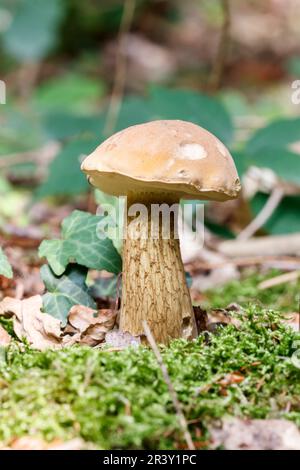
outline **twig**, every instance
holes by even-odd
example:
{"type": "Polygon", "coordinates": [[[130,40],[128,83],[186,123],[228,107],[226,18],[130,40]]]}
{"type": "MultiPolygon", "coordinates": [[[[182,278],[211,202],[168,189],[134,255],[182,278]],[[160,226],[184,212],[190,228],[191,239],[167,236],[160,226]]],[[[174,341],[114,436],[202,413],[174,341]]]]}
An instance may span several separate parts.
{"type": "Polygon", "coordinates": [[[179,423],[187,445],[189,450],[196,450],[190,433],[188,429],[188,425],[185,417],[183,413],[181,404],[178,399],[177,394],[175,390],[171,380],[166,366],[163,361],[160,351],[157,345],[149,327],[145,319],[143,322],[143,326],[146,337],[156,357],[158,363],[160,367],[165,382],[168,387],[169,391],[176,413],[179,423]]]}
{"type": "Polygon", "coordinates": [[[223,13],[223,21],[219,44],[217,53],[214,65],[211,74],[209,87],[211,91],[217,91],[220,87],[222,81],[225,64],[229,48],[230,42],[230,29],[231,23],[230,0],[221,0],[221,4],[223,13]]]}
{"type": "Polygon", "coordinates": [[[266,203],[262,209],[259,213],[245,229],[243,229],[237,237],[238,240],[247,240],[259,230],[269,219],[273,214],[281,202],[284,195],[284,190],[280,187],[276,187],[272,192],[266,203]]]}
{"type": "Polygon", "coordinates": [[[227,240],[219,244],[217,248],[220,253],[226,256],[236,258],[256,257],[260,255],[263,256],[274,256],[278,257],[282,255],[295,256],[300,254],[300,233],[294,233],[292,234],[257,237],[253,237],[247,240],[227,240]]]}
{"type": "Polygon", "coordinates": [[[272,278],[264,281],[259,284],[258,287],[259,290],[264,290],[281,284],[291,282],[297,280],[300,276],[300,270],[296,270],[298,271],[293,271],[288,273],[282,274],[272,278]]]}
{"type": "Polygon", "coordinates": [[[223,261],[217,262],[213,262],[197,261],[196,269],[191,262],[188,271],[192,271],[194,273],[201,271],[205,271],[214,269],[222,267],[228,264],[232,264],[239,267],[244,267],[258,265],[266,265],[270,267],[287,270],[293,270],[300,268],[300,258],[293,256],[254,256],[241,258],[227,259],[223,261]]]}
{"type": "Polygon", "coordinates": [[[126,0],[124,4],[123,14],[120,27],[119,36],[119,42],[116,61],[116,68],[114,82],[105,124],[104,129],[104,134],[108,136],[113,133],[121,107],[124,89],[126,74],[126,67],[127,65],[125,49],[126,45],[126,37],[130,30],[135,9],[135,0],[126,0]]]}

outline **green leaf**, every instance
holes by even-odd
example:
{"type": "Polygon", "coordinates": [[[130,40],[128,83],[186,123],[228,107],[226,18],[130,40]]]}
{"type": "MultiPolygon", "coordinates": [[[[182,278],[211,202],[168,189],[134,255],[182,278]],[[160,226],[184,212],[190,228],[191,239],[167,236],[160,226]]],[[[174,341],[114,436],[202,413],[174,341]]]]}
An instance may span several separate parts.
{"type": "Polygon", "coordinates": [[[283,180],[296,184],[300,184],[300,155],[287,150],[283,148],[266,148],[255,153],[247,153],[243,152],[234,154],[235,162],[239,173],[243,174],[250,166],[255,166],[263,168],[270,168],[283,180]]]}
{"type": "Polygon", "coordinates": [[[83,139],[81,140],[76,140],[69,143],[62,149],[49,166],[48,173],[49,171],[48,177],[45,182],[40,185],[36,192],[36,196],[39,198],[52,195],[69,195],[76,194],[87,191],[89,186],[86,177],[80,169],[80,162],[83,156],[87,155],[98,146],[99,141],[83,139]]]}
{"type": "Polygon", "coordinates": [[[232,140],[233,132],[233,128],[230,116],[221,102],[214,98],[195,92],[188,90],[160,88],[152,88],[149,93],[149,97],[145,99],[133,97],[125,98],[120,114],[117,127],[120,129],[143,122],[158,119],[178,119],[190,121],[207,129],[220,138],[223,142],[228,144],[232,140]]]}
{"type": "Polygon", "coordinates": [[[155,119],[178,119],[190,121],[203,127],[219,137],[223,142],[228,144],[232,140],[233,134],[233,126],[230,116],[222,103],[215,98],[194,91],[186,90],[159,88],[153,88],[150,94],[150,98],[151,106],[157,114],[155,119]]]}
{"type": "Polygon", "coordinates": [[[100,278],[96,280],[94,284],[90,287],[89,291],[94,298],[102,298],[106,297],[115,298],[117,294],[117,289],[118,291],[119,296],[121,292],[121,280],[118,281],[118,277],[116,276],[112,276],[114,277],[104,278],[100,278]]]}
{"type": "Polygon", "coordinates": [[[274,121],[269,125],[255,132],[248,142],[245,149],[247,154],[256,154],[261,151],[270,148],[277,150],[284,148],[293,143],[299,141],[300,137],[300,118],[292,118],[290,119],[282,119],[274,121]]]}
{"type": "Polygon", "coordinates": [[[37,108],[46,110],[61,109],[70,112],[84,112],[94,108],[98,101],[102,96],[104,92],[104,88],[103,83],[99,80],[89,78],[83,75],[73,73],[69,73],[59,77],[47,81],[35,90],[33,97],[33,103],[37,108]]]}
{"type": "MultiPolygon", "coordinates": [[[[266,223],[264,227],[266,230],[272,234],[277,235],[288,233],[300,232],[300,219],[299,214],[300,200],[300,196],[292,196],[290,197],[285,197],[279,206],[271,217],[266,223]]],[[[259,193],[252,199],[251,203],[251,207],[255,215],[259,213],[265,204],[267,200],[268,196],[264,194],[259,193]]]]}
{"type": "Polygon", "coordinates": [[[0,275],[2,275],[8,278],[12,278],[13,276],[12,268],[11,267],[6,256],[1,248],[0,249],[0,275]]]}
{"type": "Polygon", "coordinates": [[[92,269],[103,270],[117,274],[121,271],[121,258],[110,239],[106,238],[102,239],[99,238],[99,223],[104,217],[92,215],[88,213],[80,211],[73,211],[73,213],[62,222],[62,239],[56,240],[45,240],[41,243],[38,254],[42,257],[46,257],[52,269],[56,275],[60,275],[64,272],[66,267],[70,262],[74,262],[92,269]]]}
{"type": "Polygon", "coordinates": [[[4,46],[8,53],[17,59],[22,61],[39,60],[43,58],[55,45],[57,37],[57,30],[63,14],[63,2],[60,0],[53,0],[49,1],[41,0],[22,0],[10,26],[3,36],[4,46]]]}
{"type": "Polygon", "coordinates": [[[77,136],[87,135],[91,138],[95,138],[97,136],[101,136],[97,144],[101,144],[102,135],[102,131],[105,119],[104,115],[83,116],[61,111],[49,111],[41,117],[42,124],[45,136],[49,139],[62,140],[77,136]]]}
{"type": "Polygon", "coordinates": [[[73,265],[69,265],[63,276],[56,276],[48,265],[41,266],[41,276],[46,288],[48,292],[43,297],[43,307],[45,312],[62,321],[64,327],[70,308],[74,305],[84,305],[92,308],[96,308],[96,304],[88,292],[88,288],[86,284],[87,268],[75,264],[73,265]]]}

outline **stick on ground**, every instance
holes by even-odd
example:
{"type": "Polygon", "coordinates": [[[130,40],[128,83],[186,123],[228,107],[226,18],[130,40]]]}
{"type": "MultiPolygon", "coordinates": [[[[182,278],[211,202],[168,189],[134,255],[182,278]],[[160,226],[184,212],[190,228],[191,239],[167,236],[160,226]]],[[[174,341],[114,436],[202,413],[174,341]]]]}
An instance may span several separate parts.
{"type": "Polygon", "coordinates": [[[149,327],[145,319],[143,322],[143,326],[146,337],[156,357],[158,363],[162,372],[164,380],[168,387],[169,391],[178,419],[179,424],[186,442],[189,450],[196,450],[190,433],[188,429],[188,425],[185,417],[183,413],[181,404],[178,399],[177,394],[175,390],[171,380],[166,366],[163,361],[160,351],[157,345],[149,327]]]}
{"type": "Polygon", "coordinates": [[[289,272],[266,280],[262,282],[258,285],[258,289],[261,290],[267,289],[278,285],[290,282],[296,281],[300,276],[300,270],[296,270],[296,271],[289,272]]]}

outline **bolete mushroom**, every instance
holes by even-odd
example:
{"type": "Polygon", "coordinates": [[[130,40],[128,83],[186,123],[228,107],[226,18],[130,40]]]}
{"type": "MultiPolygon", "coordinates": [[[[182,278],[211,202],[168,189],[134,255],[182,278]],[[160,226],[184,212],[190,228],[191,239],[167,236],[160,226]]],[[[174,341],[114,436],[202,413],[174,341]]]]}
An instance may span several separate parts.
{"type": "Polygon", "coordinates": [[[157,342],[167,344],[173,338],[193,338],[196,334],[196,328],[192,305],[180,252],[179,240],[176,236],[177,218],[176,210],[169,212],[170,230],[169,236],[165,237],[162,217],[151,217],[153,205],[164,204],[169,210],[182,199],[194,199],[223,201],[237,197],[240,190],[240,183],[232,157],[221,141],[208,131],[192,123],[178,120],[159,120],[130,127],[110,137],[83,161],[81,169],[87,174],[91,184],[109,194],[120,196],[127,196],[123,253],[123,272],[120,329],[134,336],[144,336],[143,320],[146,320],[157,342]],[[142,204],[147,210],[143,212],[137,204],[142,204]]]}

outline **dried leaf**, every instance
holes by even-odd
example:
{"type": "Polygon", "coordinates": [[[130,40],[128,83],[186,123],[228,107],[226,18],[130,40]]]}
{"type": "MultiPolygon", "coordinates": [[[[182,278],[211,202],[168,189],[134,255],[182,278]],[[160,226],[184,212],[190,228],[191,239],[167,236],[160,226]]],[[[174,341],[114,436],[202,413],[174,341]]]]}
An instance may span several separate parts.
{"type": "Polygon", "coordinates": [[[107,332],[107,328],[104,326],[100,324],[94,324],[87,328],[87,330],[81,335],[81,339],[80,344],[85,344],[91,346],[95,346],[100,343],[104,340],[107,332]]]}
{"type": "Polygon", "coordinates": [[[211,428],[210,430],[214,447],[224,446],[228,450],[300,450],[300,433],[297,427],[294,423],[283,419],[258,420],[243,420],[236,418],[223,419],[222,428],[211,428]]]}
{"type": "Polygon", "coordinates": [[[92,324],[96,324],[97,320],[94,315],[98,312],[94,309],[90,308],[83,305],[75,305],[70,309],[68,317],[68,321],[70,325],[80,332],[84,331],[92,324]]]}
{"type": "Polygon", "coordinates": [[[11,341],[11,337],[4,328],[0,325],[0,346],[5,346],[9,345],[10,341],[11,341]]]}
{"type": "Polygon", "coordinates": [[[49,348],[56,348],[61,346],[61,326],[60,321],[45,313],[41,313],[42,303],[42,297],[38,295],[22,300],[6,297],[0,304],[0,315],[12,316],[14,330],[19,339],[26,338],[33,348],[41,350],[49,348]]]}
{"type": "Polygon", "coordinates": [[[108,309],[104,309],[97,311],[82,305],[75,305],[70,310],[68,320],[70,326],[76,329],[78,333],[74,334],[75,338],[71,337],[64,341],[64,343],[69,345],[75,342],[91,346],[95,346],[104,340],[106,333],[114,328],[117,314],[115,311],[108,309]]]}

